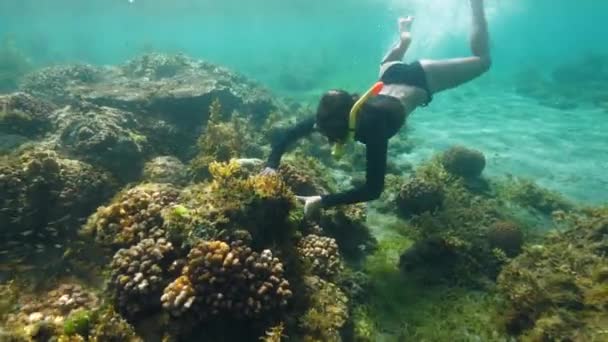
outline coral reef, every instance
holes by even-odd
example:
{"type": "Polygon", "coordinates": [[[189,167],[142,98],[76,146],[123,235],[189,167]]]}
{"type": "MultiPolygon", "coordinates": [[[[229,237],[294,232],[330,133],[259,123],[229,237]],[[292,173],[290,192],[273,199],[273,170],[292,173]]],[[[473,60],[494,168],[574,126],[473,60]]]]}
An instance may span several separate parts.
{"type": "MultiPolygon", "coordinates": [[[[446,171],[440,154],[416,168],[416,179],[438,192],[442,192],[442,205],[433,212],[428,211],[409,218],[407,233],[416,242],[411,248],[404,251],[401,260],[401,270],[408,274],[416,274],[420,281],[426,282],[459,284],[469,286],[484,286],[494,280],[503,264],[509,259],[507,254],[515,251],[504,251],[492,245],[488,235],[496,221],[511,221],[518,224],[517,215],[500,201],[494,198],[480,195],[469,190],[465,185],[465,180],[446,171]]],[[[493,242],[508,244],[508,241],[493,242]]],[[[496,239],[505,237],[496,235],[496,239]]]]}
{"type": "Polygon", "coordinates": [[[508,332],[524,340],[534,341],[553,340],[602,340],[606,338],[605,324],[608,320],[608,289],[606,271],[607,258],[608,210],[604,209],[590,210],[568,216],[558,224],[567,230],[550,235],[544,244],[531,246],[504,268],[498,279],[498,286],[507,301],[504,317],[504,323],[508,332]]]}
{"type": "Polygon", "coordinates": [[[466,179],[474,179],[480,177],[486,165],[485,155],[479,151],[460,146],[454,146],[443,153],[442,158],[442,164],[446,171],[454,175],[462,177],[466,179]]]}
{"type": "Polygon", "coordinates": [[[188,173],[185,165],[178,159],[172,156],[159,156],[145,163],[143,171],[143,181],[151,183],[169,183],[178,186],[185,186],[189,180],[188,173]]]}
{"type": "Polygon", "coordinates": [[[38,137],[48,132],[51,126],[49,118],[51,113],[55,108],[53,104],[44,101],[22,92],[5,95],[0,95],[0,132],[10,134],[15,134],[31,138],[38,137]]]}
{"type": "Polygon", "coordinates": [[[312,234],[304,237],[300,240],[297,246],[298,255],[305,264],[310,268],[312,273],[326,279],[331,279],[337,276],[342,271],[343,267],[337,244],[335,239],[312,234]]]}
{"type": "Polygon", "coordinates": [[[420,178],[412,178],[403,185],[396,199],[399,210],[399,213],[405,217],[410,217],[413,215],[419,215],[425,212],[431,212],[441,207],[444,199],[444,194],[441,188],[434,184],[426,181],[420,178]]]}
{"type": "Polygon", "coordinates": [[[288,281],[283,278],[283,265],[269,250],[265,250],[260,253],[255,252],[241,240],[235,240],[229,244],[222,241],[201,241],[190,250],[187,263],[183,270],[183,275],[167,286],[162,297],[163,307],[175,314],[191,313],[202,319],[207,319],[222,314],[226,314],[232,317],[258,318],[265,314],[273,312],[285,306],[292,295],[288,281]]]}
{"type": "Polygon", "coordinates": [[[49,269],[54,258],[61,258],[70,241],[75,238],[81,222],[97,206],[111,196],[112,191],[116,188],[112,179],[107,174],[97,171],[89,165],[81,162],[64,158],[54,152],[39,148],[32,148],[13,155],[0,157],[0,224],[2,228],[0,235],[0,249],[5,259],[16,266],[38,259],[49,269]]]}
{"type": "Polygon", "coordinates": [[[115,304],[121,313],[128,317],[133,317],[142,312],[161,308],[160,295],[169,281],[167,275],[169,266],[175,258],[173,244],[161,238],[156,241],[152,239],[144,239],[137,244],[127,249],[121,249],[115,254],[111,264],[112,271],[110,281],[110,286],[114,294],[115,304]]]}
{"type": "Polygon", "coordinates": [[[94,237],[96,242],[102,246],[116,249],[130,246],[148,238],[160,238],[165,237],[165,231],[163,227],[163,219],[161,213],[165,207],[170,207],[177,199],[179,192],[168,184],[146,183],[124,190],[120,193],[106,206],[99,207],[95,213],[91,215],[83,228],[83,232],[94,237]]]}

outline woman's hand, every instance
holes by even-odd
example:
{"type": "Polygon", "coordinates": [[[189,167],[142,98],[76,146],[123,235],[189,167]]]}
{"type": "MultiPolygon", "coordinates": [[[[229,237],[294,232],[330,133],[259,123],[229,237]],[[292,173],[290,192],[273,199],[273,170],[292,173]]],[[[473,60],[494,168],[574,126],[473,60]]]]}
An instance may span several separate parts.
{"type": "Polygon", "coordinates": [[[296,196],[297,199],[304,203],[304,216],[309,219],[315,217],[319,212],[322,206],[321,196],[296,196]]]}
{"type": "Polygon", "coordinates": [[[265,167],[260,173],[260,175],[265,176],[269,176],[278,174],[276,169],[269,167],[265,167]]]}

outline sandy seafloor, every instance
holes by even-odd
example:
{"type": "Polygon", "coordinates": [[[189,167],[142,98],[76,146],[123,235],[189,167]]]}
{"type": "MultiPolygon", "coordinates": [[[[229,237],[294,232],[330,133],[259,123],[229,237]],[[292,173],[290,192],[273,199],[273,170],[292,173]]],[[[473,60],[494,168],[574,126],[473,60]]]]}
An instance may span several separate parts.
{"type": "Polygon", "coordinates": [[[560,192],[566,197],[575,201],[590,204],[602,204],[608,202],[608,112],[604,109],[581,106],[575,109],[561,110],[541,105],[532,99],[520,96],[504,85],[472,84],[436,95],[432,103],[427,108],[419,108],[408,118],[408,129],[403,134],[414,140],[415,146],[411,153],[399,154],[398,164],[408,162],[415,165],[439,151],[444,150],[457,143],[480,150],[486,155],[487,164],[484,174],[491,177],[501,177],[507,175],[529,179],[546,188],[560,192]]]}

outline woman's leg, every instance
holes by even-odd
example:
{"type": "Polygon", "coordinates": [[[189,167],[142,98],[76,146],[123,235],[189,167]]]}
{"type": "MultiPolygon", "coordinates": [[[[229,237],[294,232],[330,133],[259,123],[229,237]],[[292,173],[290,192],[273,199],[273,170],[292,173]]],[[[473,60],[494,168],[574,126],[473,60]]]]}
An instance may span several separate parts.
{"type": "Polygon", "coordinates": [[[399,28],[400,38],[398,42],[393,45],[393,46],[386,55],[381,62],[382,65],[389,62],[400,61],[402,60],[405,54],[411,43],[411,35],[410,31],[411,25],[413,21],[413,17],[409,16],[406,18],[399,18],[398,24],[399,28]]]}
{"type": "Polygon", "coordinates": [[[472,57],[459,58],[443,60],[421,60],[420,62],[425,72],[428,86],[432,93],[438,92],[458,86],[478,77],[489,69],[491,65],[487,24],[484,12],[483,0],[470,0],[473,21],[472,26],[471,45],[472,57]]]}

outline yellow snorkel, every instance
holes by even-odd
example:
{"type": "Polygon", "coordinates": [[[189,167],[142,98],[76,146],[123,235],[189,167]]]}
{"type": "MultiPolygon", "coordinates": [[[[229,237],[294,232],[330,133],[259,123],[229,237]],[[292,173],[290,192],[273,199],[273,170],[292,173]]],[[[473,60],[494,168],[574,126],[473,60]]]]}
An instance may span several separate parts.
{"type": "Polygon", "coordinates": [[[332,149],[332,156],[337,159],[341,158],[344,153],[344,147],[345,143],[353,139],[355,134],[357,118],[358,113],[361,107],[370,97],[378,94],[381,90],[383,86],[383,82],[377,82],[365,93],[357,100],[351,109],[349,114],[348,131],[346,139],[342,142],[338,143],[335,143],[332,149]]]}

